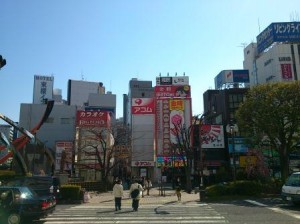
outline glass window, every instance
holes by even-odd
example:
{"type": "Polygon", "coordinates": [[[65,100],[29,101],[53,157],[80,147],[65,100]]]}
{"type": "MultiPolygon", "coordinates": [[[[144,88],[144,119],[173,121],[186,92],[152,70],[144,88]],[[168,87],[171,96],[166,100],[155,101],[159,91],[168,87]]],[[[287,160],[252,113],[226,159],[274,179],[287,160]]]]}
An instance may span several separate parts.
{"type": "Polygon", "coordinates": [[[61,118],[61,124],[70,124],[70,118],[61,118]]]}

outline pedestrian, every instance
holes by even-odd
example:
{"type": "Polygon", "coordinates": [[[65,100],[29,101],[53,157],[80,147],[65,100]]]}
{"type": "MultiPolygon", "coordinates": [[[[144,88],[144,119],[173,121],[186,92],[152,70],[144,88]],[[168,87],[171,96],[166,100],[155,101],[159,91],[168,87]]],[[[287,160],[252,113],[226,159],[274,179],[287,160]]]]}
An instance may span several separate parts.
{"type": "Polygon", "coordinates": [[[142,197],[144,197],[145,183],[145,178],[146,177],[142,176],[139,181],[139,183],[142,187],[144,190],[142,192],[142,197]]]}
{"type": "Polygon", "coordinates": [[[139,184],[137,179],[136,179],[134,180],[133,181],[133,182],[130,187],[129,193],[132,199],[132,205],[133,211],[138,211],[139,203],[140,197],[141,199],[142,191],[144,190],[141,184],[139,184]]]}
{"type": "Polygon", "coordinates": [[[150,179],[148,178],[146,178],[144,184],[144,186],[147,191],[147,195],[149,195],[149,192],[152,186],[152,183],[150,179]]]}
{"type": "Polygon", "coordinates": [[[121,203],[123,195],[123,187],[122,183],[120,179],[118,179],[113,187],[113,192],[115,203],[115,208],[116,212],[117,210],[121,210],[121,203]]]}
{"type": "Polygon", "coordinates": [[[178,177],[175,184],[175,192],[179,202],[180,200],[181,202],[181,185],[180,178],[178,177]]]}

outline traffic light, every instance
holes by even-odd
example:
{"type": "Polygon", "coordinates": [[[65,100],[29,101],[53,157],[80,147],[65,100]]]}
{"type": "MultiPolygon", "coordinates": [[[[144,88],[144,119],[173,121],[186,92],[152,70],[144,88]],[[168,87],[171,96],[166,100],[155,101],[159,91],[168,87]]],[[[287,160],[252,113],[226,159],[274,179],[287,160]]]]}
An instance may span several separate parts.
{"type": "Polygon", "coordinates": [[[6,60],[2,58],[2,55],[0,55],[0,69],[4,66],[6,65],[6,60]]]}

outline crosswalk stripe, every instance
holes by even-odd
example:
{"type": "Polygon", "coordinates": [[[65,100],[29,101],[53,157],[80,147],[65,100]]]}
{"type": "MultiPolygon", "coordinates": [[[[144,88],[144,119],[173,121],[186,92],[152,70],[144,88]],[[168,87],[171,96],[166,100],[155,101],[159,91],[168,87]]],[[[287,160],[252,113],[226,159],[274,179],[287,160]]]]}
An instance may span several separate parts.
{"type": "Polygon", "coordinates": [[[88,224],[100,223],[107,224],[139,224],[143,222],[147,222],[147,224],[194,224],[199,223],[218,224],[229,223],[226,219],[218,213],[207,204],[170,204],[168,205],[149,205],[141,206],[138,212],[133,212],[131,206],[122,206],[122,210],[116,212],[112,206],[94,205],[91,206],[87,205],[78,205],[58,210],[41,221],[45,224],[77,224],[81,223],[88,224]]]}

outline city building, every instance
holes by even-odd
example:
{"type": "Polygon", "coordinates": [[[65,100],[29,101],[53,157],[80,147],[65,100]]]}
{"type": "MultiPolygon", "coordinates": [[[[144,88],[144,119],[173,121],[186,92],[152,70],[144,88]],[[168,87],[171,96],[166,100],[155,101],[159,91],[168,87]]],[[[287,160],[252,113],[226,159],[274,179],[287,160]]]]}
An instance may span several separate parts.
{"type": "Polygon", "coordinates": [[[257,36],[257,43],[250,43],[244,50],[244,60],[243,65],[245,69],[249,70],[250,76],[250,85],[252,86],[265,83],[274,82],[283,82],[296,80],[300,80],[300,22],[281,22],[279,23],[272,23],[257,36]]]}
{"type": "Polygon", "coordinates": [[[230,133],[231,127],[235,127],[236,124],[235,113],[239,106],[245,99],[245,95],[249,89],[250,78],[249,77],[249,70],[238,69],[236,70],[222,70],[215,78],[215,90],[207,90],[203,95],[205,116],[203,118],[204,121],[202,125],[201,147],[200,148],[203,161],[202,161],[206,183],[209,182],[212,176],[218,172],[221,168],[228,170],[239,167],[240,156],[244,156],[248,149],[244,145],[244,140],[239,132],[230,133]],[[203,142],[203,140],[207,140],[207,142],[203,142]]]}
{"type": "Polygon", "coordinates": [[[145,81],[134,78],[129,81],[129,89],[128,98],[123,98],[127,100],[126,113],[126,123],[131,131],[131,151],[130,155],[131,159],[131,176],[146,177],[152,178],[155,176],[154,171],[155,164],[154,135],[155,116],[154,97],[154,90],[152,86],[152,81],[145,81]]]}

